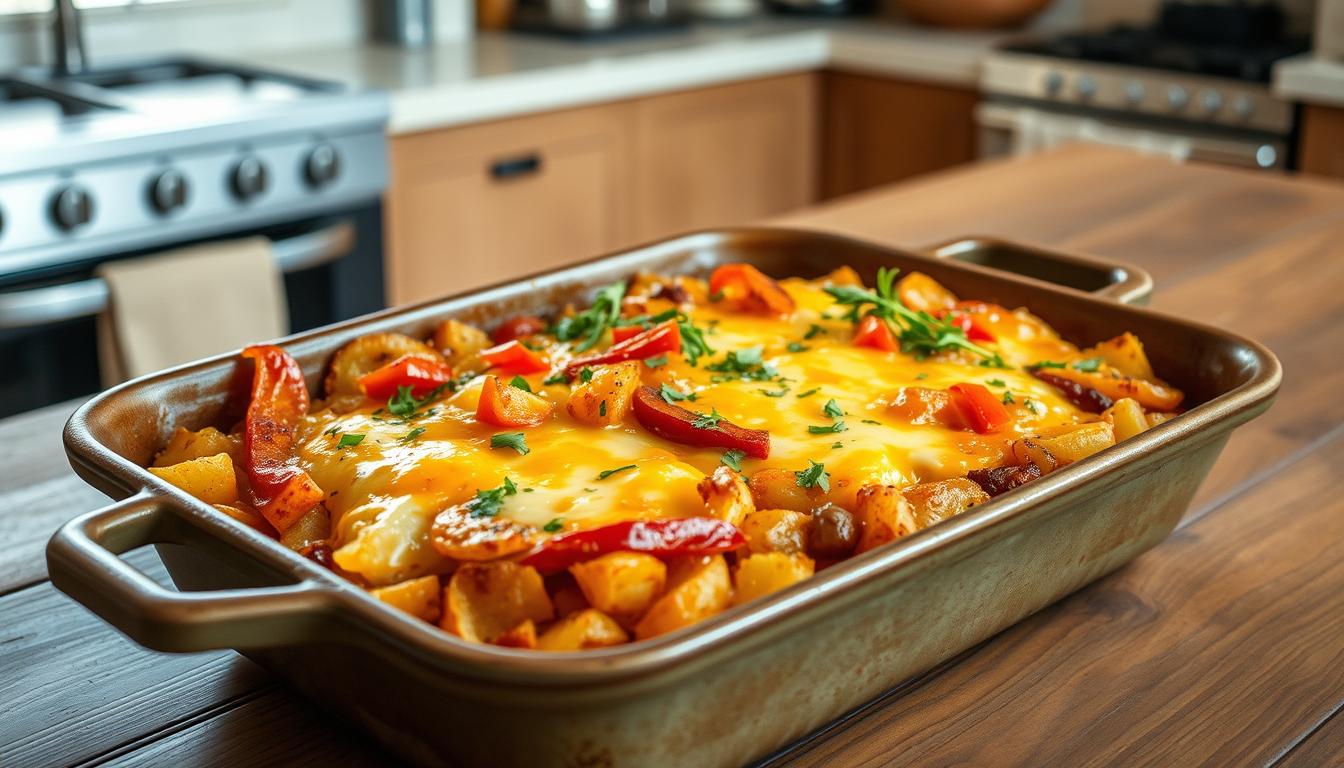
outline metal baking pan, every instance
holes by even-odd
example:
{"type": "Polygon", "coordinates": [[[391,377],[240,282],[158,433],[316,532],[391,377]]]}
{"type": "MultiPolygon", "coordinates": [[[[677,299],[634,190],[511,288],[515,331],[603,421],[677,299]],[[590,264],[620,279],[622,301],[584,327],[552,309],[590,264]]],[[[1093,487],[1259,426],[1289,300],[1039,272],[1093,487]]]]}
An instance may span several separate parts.
{"type": "Polygon", "coordinates": [[[1088,344],[1131,330],[1145,340],[1155,369],[1187,393],[1188,412],[1130,440],[890,545],[850,559],[782,592],[665,636],[610,649],[556,655],[471,644],[384,605],[358,588],[157,479],[142,468],[176,427],[226,426],[236,356],[221,356],[126,383],[95,398],[74,414],[64,433],[68,456],[82,478],[123,501],[76,519],[57,532],[47,548],[52,583],[143,645],[168,652],[236,648],[320,703],[365,728],[392,751],[420,765],[710,766],[740,764],[785,745],[1102,576],[1155,545],[1172,531],[1234,428],[1267,409],[1280,382],[1281,368],[1268,349],[1234,334],[1132,306],[1152,288],[1149,276],[1134,268],[977,237],[920,253],[900,251],[827,234],[756,228],[695,233],[466,295],[339,324],[283,340],[315,387],[331,352],[354,336],[382,330],[424,335],[448,316],[488,324],[521,312],[545,313],[639,270],[704,274],[724,262],[747,261],[774,275],[816,276],[847,263],[871,281],[879,265],[927,272],[960,295],[1032,309],[1075,343],[1088,344]],[[164,590],[116,555],[152,542],[180,591],[164,590]]]}

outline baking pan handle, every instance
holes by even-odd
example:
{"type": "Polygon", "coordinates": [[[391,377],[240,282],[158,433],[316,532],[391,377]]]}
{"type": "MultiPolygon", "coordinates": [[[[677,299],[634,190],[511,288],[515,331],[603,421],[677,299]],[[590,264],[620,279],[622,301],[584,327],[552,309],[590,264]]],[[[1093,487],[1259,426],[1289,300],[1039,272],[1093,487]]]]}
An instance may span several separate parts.
{"type": "Polygon", "coordinates": [[[1139,267],[1118,261],[1072,255],[986,237],[957,238],[959,239],[921,250],[936,258],[953,259],[1086,291],[1127,304],[1146,304],[1152,292],[1153,282],[1151,275],[1139,267]]]}
{"type": "Polygon", "coordinates": [[[333,599],[330,590],[310,581],[280,586],[201,592],[181,592],[164,588],[117,556],[148,543],[194,544],[207,541],[207,533],[188,522],[179,503],[170,498],[142,493],[72,520],[57,531],[47,545],[47,561],[50,578],[54,585],[145,647],[162,651],[189,652],[232,648],[242,649],[300,643],[314,639],[333,599]]]}

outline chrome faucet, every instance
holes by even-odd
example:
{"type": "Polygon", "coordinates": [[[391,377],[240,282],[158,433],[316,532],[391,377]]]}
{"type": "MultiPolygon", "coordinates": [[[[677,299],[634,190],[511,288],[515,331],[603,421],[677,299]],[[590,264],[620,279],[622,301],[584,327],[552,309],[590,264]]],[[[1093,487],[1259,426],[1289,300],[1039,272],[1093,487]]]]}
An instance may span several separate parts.
{"type": "Polygon", "coordinates": [[[82,72],[87,65],[80,15],[72,0],[56,0],[55,4],[56,16],[54,28],[55,66],[56,73],[60,75],[70,75],[82,72]]]}

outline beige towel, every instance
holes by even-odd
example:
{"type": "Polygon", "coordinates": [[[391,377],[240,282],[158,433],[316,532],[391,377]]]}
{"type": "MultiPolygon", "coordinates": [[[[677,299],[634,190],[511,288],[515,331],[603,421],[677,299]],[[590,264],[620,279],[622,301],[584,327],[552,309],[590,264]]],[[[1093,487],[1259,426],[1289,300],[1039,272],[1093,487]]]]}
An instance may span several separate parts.
{"type": "Polygon", "coordinates": [[[95,271],[109,285],[110,305],[98,318],[99,357],[104,386],[196,359],[284,335],[289,327],[282,277],[276,265],[268,238],[259,237],[200,245],[131,260],[107,262],[95,271]]]}

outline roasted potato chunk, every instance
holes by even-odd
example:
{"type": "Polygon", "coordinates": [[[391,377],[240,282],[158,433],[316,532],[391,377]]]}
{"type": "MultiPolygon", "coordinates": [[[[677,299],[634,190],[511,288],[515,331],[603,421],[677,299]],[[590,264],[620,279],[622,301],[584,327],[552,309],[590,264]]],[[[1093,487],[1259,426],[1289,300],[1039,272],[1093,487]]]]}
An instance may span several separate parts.
{"type": "Polygon", "coordinates": [[[749,513],[739,526],[747,540],[749,550],[753,553],[767,553],[771,552],[796,553],[804,551],[812,523],[811,515],[787,509],[761,509],[749,513]]]}
{"type": "Polygon", "coordinates": [[[650,555],[630,552],[613,552],[572,566],[568,569],[574,577],[588,604],[626,624],[636,621],[663,591],[668,576],[665,563],[650,555]]]}
{"type": "Polygon", "coordinates": [[[401,582],[390,586],[372,589],[370,593],[379,600],[425,621],[435,623],[439,621],[441,614],[441,601],[442,591],[438,576],[431,575],[401,582]]]}
{"type": "Polygon", "coordinates": [[[1061,465],[1078,461],[1115,444],[1114,429],[1110,423],[1102,421],[1079,425],[1068,431],[1047,437],[1038,437],[1033,439],[1034,444],[1042,449],[1052,458],[1061,465]]]}
{"type": "Polygon", "coordinates": [[[288,548],[297,551],[314,544],[327,541],[331,535],[330,515],[323,505],[319,504],[298,518],[293,524],[280,534],[280,542],[288,548]]]}
{"type": "Polygon", "coordinates": [[[787,509],[799,512],[807,512],[824,503],[824,492],[819,488],[803,488],[799,486],[794,472],[785,469],[770,468],[760,470],[751,475],[748,484],[756,509],[787,509]]]}
{"type": "Polygon", "coordinates": [[[808,529],[807,548],[808,554],[815,558],[838,559],[848,557],[856,547],[860,533],[854,515],[842,507],[828,503],[812,511],[812,523],[808,529]]]}
{"type": "Polygon", "coordinates": [[[214,508],[228,516],[252,528],[268,535],[275,535],[275,530],[265,518],[251,509],[236,505],[220,504],[213,504],[214,508]]]}
{"type": "Polygon", "coordinates": [[[527,619],[495,638],[491,643],[499,646],[526,649],[536,649],[538,645],[538,636],[535,621],[527,619]]]}
{"type": "Polygon", "coordinates": [[[539,650],[556,651],[573,651],[617,645],[627,642],[629,638],[625,630],[617,621],[598,610],[586,609],[561,619],[546,630],[540,637],[536,646],[539,650]]]}
{"type": "Polygon", "coordinates": [[[149,467],[148,471],[196,498],[210,504],[234,504],[239,498],[233,461],[227,453],[221,453],[216,455],[192,459],[164,467],[149,467]]]}
{"type": "Polygon", "coordinates": [[[534,527],[504,518],[474,515],[468,502],[449,507],[436,515],[430,529],[430,543],[438,553],[453,560],[479,562],[494,560],[530,549],[537,541],[539,534],[534,527]]]}
{"type": "Polygon", "coordinates": [[[179,427],[162,450],[155,456],[153,467],[165,467],[191,460],[213,456],[223,453],[235,456],[240,452],[241,442],[238,438],[223,433],[212,427],[206,427],[196,432],[179,427]]]}
{"type": "Polygon", "coordinates": [[[860,535],[855,554],[862,553],[911,533],[918,529],[912,506],[895,486],[870,485],[863,488],[858,492],[855,516],[860,528],[860,535]]]}
{"type": "Polygon", "coordinates": [[[961,513],[975,505],[989,500],[988,494],[975,482],[964,477],[919,484],[902,490],[902,495],[910,504],[918,527],[923,528],[947,518],[961,513]]]}
{"type": "Polygon", "coordinates": [[[732,586],[726,562],[720,554],[711,556],[687,558],[676,564],[673,583],[662,597],[655,601],[635,627],[636,639],[646,639],[685,627],[720,612],[729,606],[732,594],[732,586]]]}
{"type": "Polygon", "coordinates": [[[697,488],[711,515],[734,525],[740,525],[745,517],[755,510],[755,503],[750,489],[739,473],[726,466],[720,465],[700,482],[697,488]]]}
{"type": "Polygon", "coordinates": [[[1039,438],[1028,437],[1012,442],[1012,452],[1018,464],[1032,464],[1038,469],[1040,474],[1047,474],[1059,466],[1060,462],[1039,438]]]}
{"type": "Polygon", "coordinates": [[[362,394],[358,381],[360,377],[400,358],[405,355],[412,355],[426,359],[443,362],[442,356],[427,344],[412,337],[396,333],[379,333],[361,336],[343,345],[332,358],[324,383],[324,391],[328,397],[356,396],[362,394]]]}
{"type": "Polygon", "coordinates": [[[527,620],[538,622],[550,620],[554,614],[553,607],[537,569],[511,562],[467,563],[458,568],[444,590],[442,628],[467,640],[478,642],[492,642],[527,620]]]}
{"type": "Polygon", "coordinates": [[[739,561],[734,574],[735,591],[733,605],[742,604],[782,589],[812,576],[816,566],[811,558],[801,553],[767,552],[753,554],[739,561]]]}
{"type": "Polygon", "coordinates": [[[1142,343],[1134,334],[1127,332],[1121,335],[1098,344],[1084,351],[1084,355],[1101,357],[1105,363],[1125,376],[1151,381],[1155,379],[1154,371],[1147,357],[1142,343]]]}
{"type": "Polygon", "coordinates": [[[898,297],[909,308],[917,312],[921,311],[932,313],[953,309],[957,303],[957,298],[952,292],[924,273],[910,272],[900,279],[895,286],[898,297]]]}
{"type": "Polygon", "coordinates": [[[478,353],[492,346],[493,342],[488,334],[473,325],[450,319],[443,322],[435,329],[432,340],[434,346],[455,369],[476,370],[484,367],[471,364],[477,360],[478,353]]]}
{"type": "Polygon", "coordinates": [[[1129,398],[1123,398],[1114,403],[1112,407],[1105,412],[1104,419],[1113,425],[1116,441],[1123,441],[1140,433],[1148,428],[1148,421],[1143,409],[1136,400],[1129,398]]]}
{"type": "Polygon", "coordinates": [[[598,366],[594,369],[592,377],[588,382],[577,384],[570,392],[566,407],[571,416],[576,420],[590,425],[602,427],[620,423],[630,411],[634,394],[641,384],[640,375],[641,362],[627,361],[615,364],[598,366]]]}

